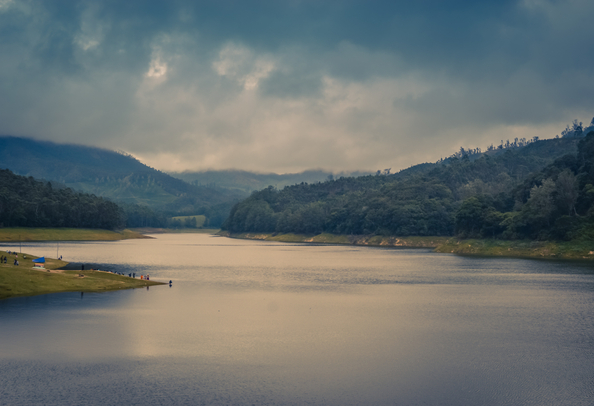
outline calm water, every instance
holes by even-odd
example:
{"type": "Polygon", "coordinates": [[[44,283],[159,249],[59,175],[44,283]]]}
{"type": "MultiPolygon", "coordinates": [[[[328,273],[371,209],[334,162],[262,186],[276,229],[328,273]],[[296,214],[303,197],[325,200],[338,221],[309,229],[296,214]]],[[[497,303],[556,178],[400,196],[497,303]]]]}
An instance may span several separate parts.
{"type": "MultiPolygon", "coordinates": [[[[234,240],[199,234],[183,235],[157,235],[156,239],[98,243],[61,243],[59,248],[66,261],[99,264],[100,268],[148,274],[155,280],[173,280],[173,285],[98,294],[67,293],[0,301],[0,405],[200,405],[594,405],[594,269],[588,265],[509,259],[477,259],[430,253],[425,250],[404,250],[341,246],[313,246],[234,240]]],[[[23,245],[23,252],[56,257],[56,243],[23,245]]]]}

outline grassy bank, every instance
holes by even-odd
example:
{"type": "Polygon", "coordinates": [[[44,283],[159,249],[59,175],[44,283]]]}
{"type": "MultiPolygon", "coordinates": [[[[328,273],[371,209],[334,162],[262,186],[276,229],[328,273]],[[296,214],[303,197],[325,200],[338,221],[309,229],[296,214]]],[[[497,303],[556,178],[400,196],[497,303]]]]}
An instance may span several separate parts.
{"type": "Polygon", "coordinates": [[[499,256],[529,258],[537,258],[594,260],[594,242],[588,241],[578,241],[560,242],[523,240],[517,241],[491,240],[462,240],[452,239],[436,248],[436,252],[461,254],[462,255],[493,256],[499,256]]]}
{"type": "Polygon", "coordinates": [[[125,230],[117,232],[108,230],[96,229],[60,228],[0,228],[0,242],[37,241],[108,241],[128,239],[146,238],[150,238],[136,231],[129,230],[125,230]]]}
{"type": "Polygon", "coordinates": [[[594,242],[588,241],[553,242],[548,241],[542,242],[536,241],[472,240],[460,240],[454,237],[405,237],[383,236],[361,236],[324,234],[314,235],[286,234],[252,233],[231,234],[227,232],[220,232],[217,234],[233,238],[286,242],[345,244],[375,246],[419,248],[434,248],[436,252],[465,255],[519,257],[524,258],[577,259],[594,260],[594,242]]]}
{"type": "Polygon", "coordinates": [[[318,243],[335,244],[344,244],[374,246],[424,248],[435,248],[451,239],[448,237],[407,237],[382,236],[348,235],[338,235],[326,233],[315,235],[292,234],[248,233],[231,234],[223,231],[217,235],[226,236],[231,238],[250,239],[284,242],[318,243]]]}
{"type": "Polygon", "coordinates": [[[32,260],[37,257],[26,254],[18,254],[19,266],[14,265],[15,254],[8,254],[4,251],[0,251],[0,256],[8,256],[8,264],[0,263],[0,300],[18,296],[30,296],[42,294],[73,291],[90,292],[99,292],[113,290],[136,288],[164,284],[160,282],[142,280],[95,270],[81,271],[61,271],[57,269],[67,265],[67,262],[46,258],[45,270],[33,269],[32,260]]]}

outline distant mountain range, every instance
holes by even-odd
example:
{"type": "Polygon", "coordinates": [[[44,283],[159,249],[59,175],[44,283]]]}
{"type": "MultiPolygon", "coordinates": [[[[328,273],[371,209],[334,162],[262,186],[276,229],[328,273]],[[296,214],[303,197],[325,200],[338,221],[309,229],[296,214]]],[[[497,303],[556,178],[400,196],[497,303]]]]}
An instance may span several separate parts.
{"type": "Polygon", "coordinates": [[[310,170],[298,173],[286,174],[264,173],[258,173],[239,170],[208,170],[210,171],[192,172],[188,171],[175,173],[174,171],[170,175],[196,186],[205,186],[215,188],[221,188],[240,191],[248,194],[256,190],[260,190],[270,186],[280,189],[286,186],[302,183],[311,183],[322,182],[342,177],[353,177],[362,176],[370,174],[369,172],[346,172],[336,173],[320,170],[310,170]]]}
{"type": "MultiPolygon", "coordinates": [[[[327,180],[336,175],[322,171],[307,171],[302,173],[281,175],[273,174],[262,174],[236,170],[222,171],[191,172],[168,174],[147,166],[129,154],[93,147],[71,144],[62,144],[17,137],[5,136],[0,138],[0,169],[8,169],[17,174],[51,182],[58,187],[65,187],[107,198],[123,206],[129,212],[129,218],[138,217],[139,225],[153,225],[158,220],[153,210],[169,217],[177,215],[206,215],[208,226],[219,226],[226,218],[232,206],[251,192],[272,185],[279,188],[289,185],[304,182],[312,183],[327,180]],[[151,210],[140,213],[135,205],[147,206],[151,210]]],[[[362,173],[349,173],[336,176],[356,176],[362,173]]]]}
{"type": "Polygon", "coordinates": [[[53,182],[70,188],[104,197],[121,204],[128,205],[141,204],[171,216],[185,214],[189,215],[206,214],[217,225],[225,218],[232,205],[246,194],[238,191],[195,186],[146,165],[129,155],[99,148],[69,144],[61,144],[24,138],[6,136],[0,138],[0,168],[10,170],[16,174],[28,176],[53,182]]]}
{"type": "MultiPolygon", "coordinates": [[[[258,173],[236,170],[165,173],[145,165],[129,154],[99,148],[70,144],[63,144],[9,136],[0,137],[0,169],[8,169],[17,174],[51,182],[54,187],[66,187],[110,199],[123,207],[126,213],[128,226],[162,225],[168,217],[188,215],[204,215],[208,226],[219,226],[227,219],[232,207],[255,191],[262,191],[259,196],[267,196],[274,191],[285,190],[284,208],[278,205],[263,205],[267,216],[256,215],[249,218],[271,221],[256,225],[246,225],[242,216],[234,216],[239,223],[228,222],[230,231],[280,230],[286,231],[303,227],[308,223],[300,215],[307,217],[310,204],[320,221],[319,207],[330,208],[323,195],[336,200],[340,194],[342,203],[331,210],[348,213],[350,218],[333,231],[357,232],[376,228],[353,223],[352,211],[357,207],[367,210],[367,193],[376,198],[397,205],[399,200],[410,209],[417,209],[420,201],[448,203],[439,210],[448,214],[433,224],[442,224],[436,234],[451,234],[454,209],[464,199],[475,194],[486,194],[494,196],[519,186],[530,173],[539,171],[564,155],[576,155],[578,142],[593,128],[594,122],[586,128],[576,120],[562,132],[562,138],[539,141],[537,137],[528,141],[515,139],[483,152],[479,149],[459,151],[450,157],[434,163],[422,163],[391,175],[389,170],[379,171],[373,175],[364,172],[334,173],[321,170],[313,170],[290,174],[258,173]],[[448,199],[437,199],[426,191],[418,195],[410,189],[430,184],[440,185],[433,191],[439,195],[447,188],[448,199]],[[350,198],[362,200],[355,204],[350,198]]],[[[411,223],[406,230],[431,230],[428,226],[415,226],[411,223]]],[[[239,210],[246,216],[251,210],[239,210]]],[[[411,219],[419,213],[404,216],[411,219]]],[[[386,228],[378,223],[376,230],[386,228]]],[[[317,220],[315,230],[321,229],[317,220]]],[[[394,225],[394,231],[403,231],[394,225]]]]}

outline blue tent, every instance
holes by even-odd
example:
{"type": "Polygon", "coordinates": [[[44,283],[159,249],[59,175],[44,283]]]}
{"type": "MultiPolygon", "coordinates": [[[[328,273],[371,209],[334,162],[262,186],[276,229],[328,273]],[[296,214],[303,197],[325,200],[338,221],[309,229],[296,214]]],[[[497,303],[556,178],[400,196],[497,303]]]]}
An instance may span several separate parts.
{"type": "Polygon", "coordinates": [[[32,262],[35,263],[45,263],[45,257],[39,257],[41,258],[33,259],[32,262]]]}

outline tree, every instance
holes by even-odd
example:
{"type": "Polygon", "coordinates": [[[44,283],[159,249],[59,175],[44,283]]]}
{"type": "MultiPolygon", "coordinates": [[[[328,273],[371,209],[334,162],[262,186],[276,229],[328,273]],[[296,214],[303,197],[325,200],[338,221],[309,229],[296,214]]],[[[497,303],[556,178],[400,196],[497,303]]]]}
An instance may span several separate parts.
{"type": "Polygon", "coordinates": [[[570,170],[567,169],[560,173],[555,183],[556,199],[559,206],[566,211],[568,215],[576,214],[575,207],[579,194],[578,185],[576,177],[570,170]]]}
{"type": "Polygon", "coordinates": [[[581,137],[583,132],[583,123],[581,122],[578,123],[577,119],[575,119],[572,124],[572,129],[574,138],[575,137],[581,137]]]}
{"type": "Polygon", "coordinates": [[[480,237],[486,215],[489,207],[486,196],[473,196],[463,201],[457,212],[455,218],[455,226],[456,234],[462,237],[480,237]]]}
{"type": "Polygon", "coordinates": [[[530,196],[526,205],[527,209],[534,218],[541,218],[546,221],[547,225],[550,225],[550,217],[554,209],[553,197],[553,193],[555,190],[555,183],[550,179],[546,179],[541,186],[535,186],[531,189],[530,196]]]}

